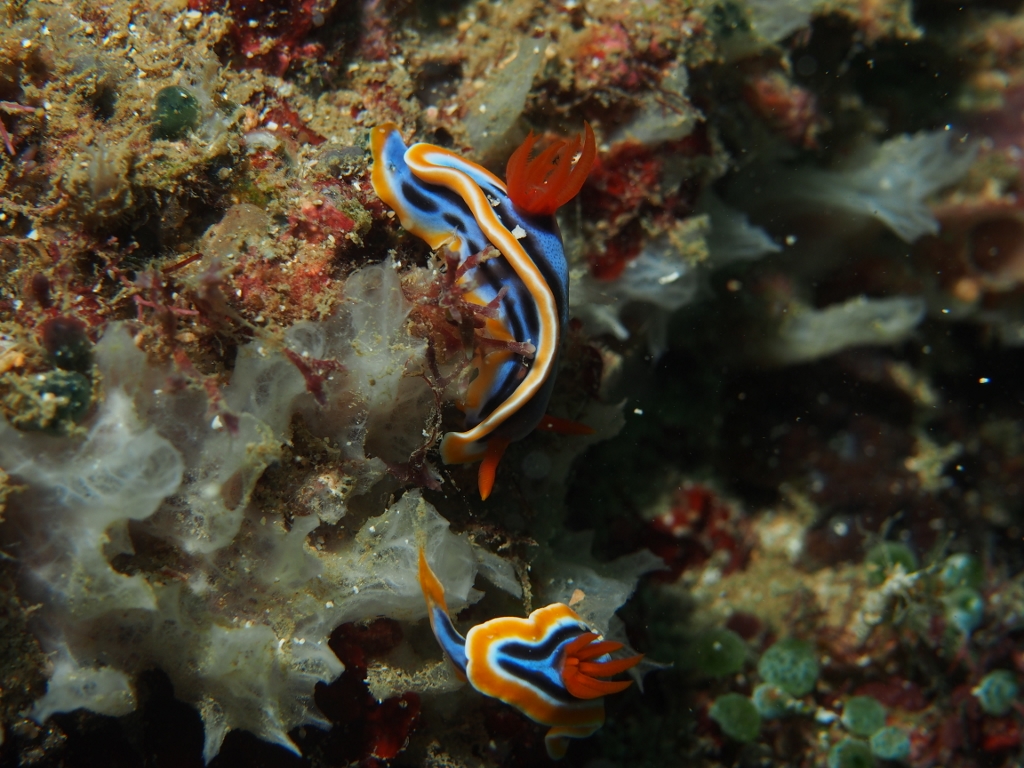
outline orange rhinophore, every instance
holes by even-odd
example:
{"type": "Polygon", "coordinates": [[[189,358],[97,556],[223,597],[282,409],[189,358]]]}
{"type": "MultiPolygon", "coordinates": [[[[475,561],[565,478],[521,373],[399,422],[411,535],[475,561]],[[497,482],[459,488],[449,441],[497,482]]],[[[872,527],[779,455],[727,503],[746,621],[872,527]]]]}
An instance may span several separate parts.
{"type": "Polygon", "coordinates": [[[531,131],[524,142],[509,159],[506,171],[506,179],[508,194],[516,208],[527,213],[550,215],[576,195],[585,181],[596,156],[596,141],[589,123],[585,123],[584,135],[578,135],[572,140],[557,139],[535,158],[529,159],[537,139],[531,131]]]}

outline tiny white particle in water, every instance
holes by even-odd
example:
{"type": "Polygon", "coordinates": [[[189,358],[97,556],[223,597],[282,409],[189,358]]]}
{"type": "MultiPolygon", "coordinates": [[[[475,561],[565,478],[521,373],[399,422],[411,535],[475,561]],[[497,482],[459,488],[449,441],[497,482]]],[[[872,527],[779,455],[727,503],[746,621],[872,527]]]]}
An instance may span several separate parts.
{"type": "Polygon", "coordinates": [[[658,278],[658,283],[661,285],[667,285],[677,280],[683,275],[678,271],[674,271],[671,273],[658,278]]]}

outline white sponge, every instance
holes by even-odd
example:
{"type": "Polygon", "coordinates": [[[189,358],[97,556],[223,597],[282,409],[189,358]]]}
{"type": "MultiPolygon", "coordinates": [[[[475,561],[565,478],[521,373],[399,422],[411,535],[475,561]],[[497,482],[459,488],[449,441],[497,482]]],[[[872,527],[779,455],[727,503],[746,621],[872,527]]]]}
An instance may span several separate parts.
{"type": "Polygon", "coordinates": [[[80,667],[65,648],[59,652],[58,660],[53,664],[53,673],[47,684],[47,693],[35,703],[29,715],[38,723],[42,723],[54,713],[69,712],[83,708],[103,715],[122,716],[135,710],[135,694],[127,675],[111,667],[80,667]]]}

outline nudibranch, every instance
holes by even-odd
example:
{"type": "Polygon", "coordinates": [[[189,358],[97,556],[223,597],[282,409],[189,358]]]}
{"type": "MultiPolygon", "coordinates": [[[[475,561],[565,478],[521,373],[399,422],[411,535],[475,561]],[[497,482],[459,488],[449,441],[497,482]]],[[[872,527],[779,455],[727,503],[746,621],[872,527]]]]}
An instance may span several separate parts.
{"type": "Polygon", "coordinates": [[[423,549],[419,552],[419,580],[426,601],[431,628],[441,647],[461,678],[468,681],[475,690],[511,705],[536,722],[550,727],[544,741],[550,758],[558,760],[566,754],[569,738],[587,738],[604,723],[603,697],[626,689],[632,682],[599,679],[624,672],[640,662],[642,654],[613,660],[608,656],[624,647],[620,642],[605,641],[568,605],[557,603],[533,611],[528,618],[506,617],[492,619],[471,628],[464,637],[455,629],[447,609],[443,586],[428,565],[423,549]]]}
{"type": "Polygon", "coordinates": [[[386,124],[373,129],[371,143],[373,156],[372,183],[376,194],[396,212],[403,227],[427,242],[435,250],[445,247],[457,255],[463,273],[457,282],[466,300],[488,309],[483,335],[498,343],[476,349],[473,364],[477,372],[460,406],[465,413],[466,431],[446,433],[440,445],[442,459],[449,464],[481,461],[478,483],[482,499],[490,494],[499,461],[509,443],[521,439],[539,426],[560,431],[587,433],[590,429],[545,415],[557,367],[561,329],[567,324],[569,271],[554,213],[580,191],[596,155],[595,137],[588,123],[583,136],[554,142],[531,160],[536,138],[531,133],[510,158],[506,171],[508,185],[485,169],[444,148],[420,142],[407,148],[395,124],[386,124]],[[489,245],[498,251],[492,258],[486,254],[489,245]]]}

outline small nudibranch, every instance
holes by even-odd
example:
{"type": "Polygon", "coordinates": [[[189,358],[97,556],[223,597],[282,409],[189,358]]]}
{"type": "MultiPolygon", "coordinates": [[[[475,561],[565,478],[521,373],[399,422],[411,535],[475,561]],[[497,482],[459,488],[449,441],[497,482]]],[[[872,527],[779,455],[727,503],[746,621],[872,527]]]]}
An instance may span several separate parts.
{"type": "Polygon", "coordinates": [[[579,192],[597,153],[591,126],[585,125],[585,136],[568,141],[557,141],[531,160],[535,137],[531,134],[510,159],[507,167],[508,187],[489,171],[443,148],[421,142],[407,148],[395,124],[386,124],[373,129],[371,143],[374,162],[371,178],[375,193],[396,212],[403,227],[427,242],[434,250],[447,246],[467,268],[458,283],[466,300],[491,309],[483,332],[492,339],[516,344],[478,349],[473,362],[477,372],[461,405],[466,417],[466,431],[446,433],[440,445],[442,459],[449,464],[480,461],[479,489],[485,500],[492,489],[496,467],[509,443],[521,439],[540,425],[558,430],[561,420],[544,419],[557,367],[561,330],[567,322],[569,272],[554,212],[579,192]],[[467,263],[490,245],[501,254],[467,263]]]}
{"type": "Polygon", "coordinates": [[[556,603],[533,611],[528,618],[504,617],[492,619],[471,628],[463,638],[454,627],[447,609],[443,587],[429,566],[422,548],[419,555],[419,579],[426,602],[431,626],[437,640],[459,675],[478,691],[511,705],[536,722],[550,727],[544,741],[550,758],[558,760],[566,754],[569,738],[587,738],[604,723],[603,696],[625,690],[632,682],[599,679],[624,672],[640,662],[642,654],[613,660],[608,656],[624,647],[621,643],[605,641],[567,605],[556,603]]]}

